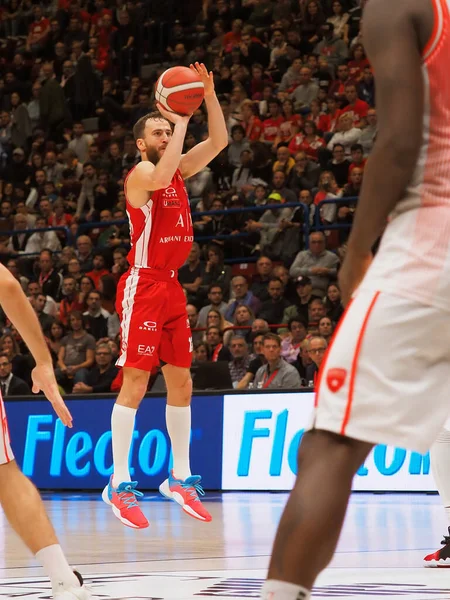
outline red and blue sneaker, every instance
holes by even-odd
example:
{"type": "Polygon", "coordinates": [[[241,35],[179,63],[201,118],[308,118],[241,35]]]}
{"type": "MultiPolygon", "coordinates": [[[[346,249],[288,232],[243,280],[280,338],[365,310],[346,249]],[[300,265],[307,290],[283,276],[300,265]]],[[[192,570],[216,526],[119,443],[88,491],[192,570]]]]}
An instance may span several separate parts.
{"type": "Polygon", "coordinates": [[[445,567],[450,568],[450,526],[448,530],[449,535],[444,537],[441,543],[443,546],[441,549],[425,557],[423,563],[425,567],[445,567]]]}
{"type": "Polygon", "coordinates": [[[138,529],[148,528],[149,523],[140,508],[137,501],[137,497],[142,497],[143,493],[139,492],[136,488],[138,482],[123,482],[115,489],[112,484],[112,475],[109,482],[102,492],[102,498],[105,503],[110,505],[115,516],[125,525],[131,528],[138,529]]]}
{"type": "Polygon", "coordinates": [[[199,520],[206,522],[210,522],[212,517],[202,504],[199,497],[205,494],[204,490],[200,484],[201,480],[201,476],[197,475],[192,475],[184,480],[176,479],[171,471],[168,478],[159,487],[160,493],[164,496],[178,503],[187,514],[199,520]]]}

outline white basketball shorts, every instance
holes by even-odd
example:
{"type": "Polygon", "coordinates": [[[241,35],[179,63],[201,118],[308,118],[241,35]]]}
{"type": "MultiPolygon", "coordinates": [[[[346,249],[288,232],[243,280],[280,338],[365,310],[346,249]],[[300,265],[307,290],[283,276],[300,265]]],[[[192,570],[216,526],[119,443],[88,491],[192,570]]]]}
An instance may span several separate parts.
{"type": "Polygon", "coordinates": [[[385,444],[423,452],[427,451],[450,415],[450,313],[391,294],[360,289],[349,305],[339,325],[324,360],[318,382],[315,404],[313,427],[375,444],[385,444]]]}
{"type": "Polygon", "coordinates": [[[11,462],[14,458],[10,443],[9,431],[5,409],[4,403],[0,392],[0,465],[5,464],[11,462]]]}

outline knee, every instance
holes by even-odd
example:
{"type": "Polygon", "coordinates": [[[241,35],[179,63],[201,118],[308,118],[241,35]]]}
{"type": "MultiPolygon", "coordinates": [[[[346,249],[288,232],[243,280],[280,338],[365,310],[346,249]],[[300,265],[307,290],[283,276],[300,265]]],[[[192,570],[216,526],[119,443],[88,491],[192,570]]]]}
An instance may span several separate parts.
{"type": "Polygon", "coordinates": [[[130,372],[124,372],[124,376],[122,386],[119,395],[120,403],[133,408],[137,408],[148,390],[148,384],[149,374],[142,371],[134,370],[130,372]]]}
{"type": "Polygon", "coordinates": [[[189,406],[191,401],[192,391],[192,380],[189,369],[180,369],[175,371],[164,368],[167,370],[164,373],[169,399],[169,403],[178,406],[189,406]]]}
{"type": "Polygon", "coordinates": [[[192,379],[189,372],[186,377],[171,389],[172,395],[176,395],[175,399],[178,401],[180,406],[189,406],[191,401],[192,393],[192,379]]]}

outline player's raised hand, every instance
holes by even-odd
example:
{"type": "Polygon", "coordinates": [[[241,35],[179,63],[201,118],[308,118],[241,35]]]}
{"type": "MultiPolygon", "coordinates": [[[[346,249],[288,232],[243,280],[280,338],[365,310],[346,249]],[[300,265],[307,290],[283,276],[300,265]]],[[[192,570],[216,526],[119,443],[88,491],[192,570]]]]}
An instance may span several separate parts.
{"type": "Polygon", "coordinates": [[[176,125],[179,124],[185,124],[187,125],[192,115],[180,115],[164,108],[160,103],[155,103],[158,110],[164,118],[176,125]]]}
{"type": "Polygon", "coordinates": [[[52,365],[37,365],[32,372],[32,377],[33,385],[32,389],[33,393],[38,393],[42,391],[50,402],[54,410],[64,425],[70,428],[72,427],[72,417],[59,391],[52,365]]]}
{"type": "Polygon", "coordinates": [[[204,86],[204,92],[205,96],[209,96],[214,94],[214,84],[213,73],[211,70],[209,73],[204,64],[202,63],[195,62],[195,65],[191,64],[189,68],[198,74],[204,86]]]}

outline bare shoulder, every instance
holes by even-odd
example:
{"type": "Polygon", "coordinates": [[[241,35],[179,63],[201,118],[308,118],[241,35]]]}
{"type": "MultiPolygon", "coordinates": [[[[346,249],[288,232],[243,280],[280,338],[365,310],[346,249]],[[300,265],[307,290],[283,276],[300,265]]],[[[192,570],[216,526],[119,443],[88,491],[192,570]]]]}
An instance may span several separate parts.
{"type": "Polygon", "coordinates": [[[148,161],[141,161],[132,169],[128,176],[128,183],[133,181],[135,183],[140,180],[140,178],[149,176],[155,171],[155,166],[152,162],[148,161]]]}
{"type": "Polygon", "coordinates": [[[439,3],[439,0],[395,0],[370,0],[366,5],[364,12],[364,22],[365,36],[370,35],[372,44],[384,46],[395,36],[401,36],[407,27],[412,27],[416,34],[419,51],[423,51],[432,36],[434,27],[434,2],[439,3]]]}
{"type": "Polygon", "coordinates": [[[129,174],[127,178],[124,190],[128,201],[134,208],[139,208],[147,204],[150,198],[149,180],[150,180],[155,169],[155,165],[148,161],[142,161],[135,166],[129,174]]]}

